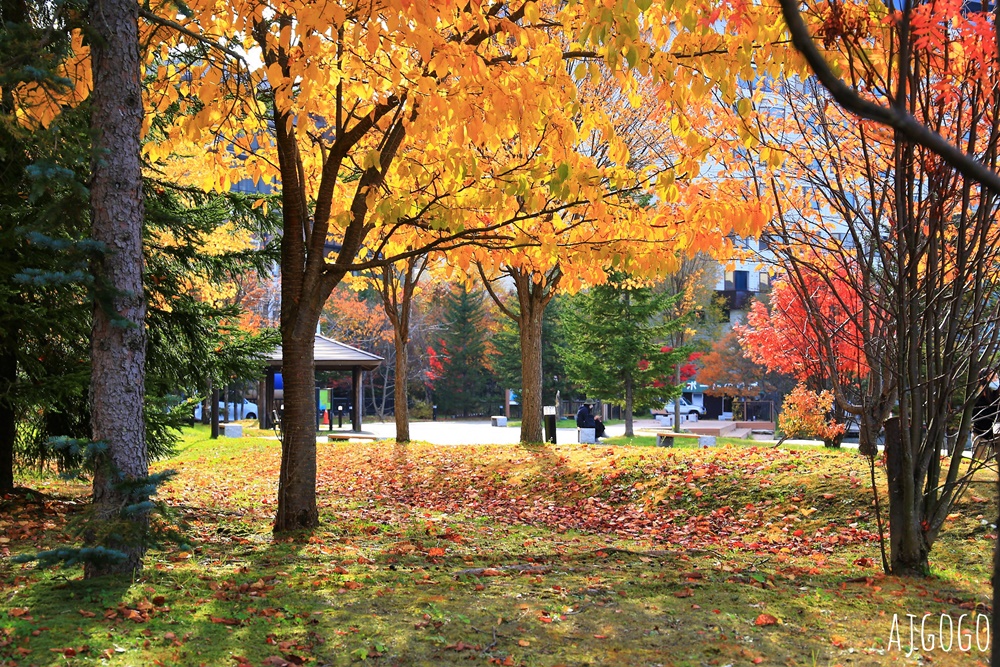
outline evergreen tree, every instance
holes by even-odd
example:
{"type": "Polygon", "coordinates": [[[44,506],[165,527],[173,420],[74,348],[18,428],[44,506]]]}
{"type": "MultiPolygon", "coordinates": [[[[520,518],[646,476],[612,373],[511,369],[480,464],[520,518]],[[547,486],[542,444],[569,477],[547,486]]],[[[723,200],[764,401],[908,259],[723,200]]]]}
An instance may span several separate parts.
{"type": "Polygon", "coordinates": [[[16,118],[16,101],[12,92],[18,85],[30,81],[54,91],[66,87],[54,71],[69,49],[69,32],[56,6],[10,0],[0,5],[0,60],[5,64],[0,70],[0,257],[0,301],[5,305],[0,311],[0,492],[12,490],[16,452],[46,433],[84,436],[90,433],[85,389],[89,379],[88,346],[90,316],[88,261],[93,257],[94,245],[84,241],[89,227],[87,179],[89,172],[88,114],[83,110],[69,110],[49,126],[27,127],[16,118]],[[43,414],[37,410],[38,405],[48,408],[43,414]]]}
{"type": "Polygon", "coordinates": [[[570,379],[580,385],[589,396],[624,408],[627,436],[633,436],[633,415],[636,410],[648,408],[681,394],[681,388],[673,379],[675,366],[687,358],[687,350],[683,348],[673,349],[664,344],[669,334],[687,323],[687,317],[670,318],[669,314],[680,296],[657,293],[649,287],[637,283],[624,274],[613,274],[607,283],[593,288],[570,299],[562,313],[561,326],[566,344],[560,351],[570,379]]]}
{"type": "Polygon", "coordinates": [[[487,312],[484,297],[481,292],[471,292],[463,285],[445,296],[445,319],[448,326],[441,339],[443,360],[443,375],[436,384],[435,395],[440,412],[451,415],[466,416],[488,413],[501,397],[489,361],[488,347],[487,312]]]}

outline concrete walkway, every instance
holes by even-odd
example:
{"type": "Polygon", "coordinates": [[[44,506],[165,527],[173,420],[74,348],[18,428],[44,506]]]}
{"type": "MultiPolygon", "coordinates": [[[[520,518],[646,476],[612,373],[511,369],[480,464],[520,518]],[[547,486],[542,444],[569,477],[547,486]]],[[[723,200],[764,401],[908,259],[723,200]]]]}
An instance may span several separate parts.
{"type": "MultiPolygon", "coordinates": [[[[489,421],[481,420],[449,421],[410,422],[410,440],[429,442],[435,444],[515,444],[519,442],[520,430],[519,426],[493,427],[489,421]]],[[[394,422],[365,422],[363,431],[385,439],[394,439],[396,430],[394,422]]],[[[558,428],[556,433],[557,443],[563,444],[576,443],[576,427],[571,428],[558,428]]],[[[624,436],[625,424],[607,426],[608,436],[624,436]]],[[[650,420],[635,420],[635,428],[657,428],[656,421],[650,420]]],[[[335,427],[334,432],[339,432],[335,427]]]]}

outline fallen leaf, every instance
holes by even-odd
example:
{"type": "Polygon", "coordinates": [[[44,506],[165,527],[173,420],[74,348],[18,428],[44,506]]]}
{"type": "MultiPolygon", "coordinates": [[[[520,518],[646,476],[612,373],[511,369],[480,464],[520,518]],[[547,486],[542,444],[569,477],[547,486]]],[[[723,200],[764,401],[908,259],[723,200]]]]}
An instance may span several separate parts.
{"type": "Polygon", "coordinates": [[[766,626],[775,625],[779,622],[777,618],[772,615],[762,613],[755,619],[754,625],[759,626],[766,626]]]}

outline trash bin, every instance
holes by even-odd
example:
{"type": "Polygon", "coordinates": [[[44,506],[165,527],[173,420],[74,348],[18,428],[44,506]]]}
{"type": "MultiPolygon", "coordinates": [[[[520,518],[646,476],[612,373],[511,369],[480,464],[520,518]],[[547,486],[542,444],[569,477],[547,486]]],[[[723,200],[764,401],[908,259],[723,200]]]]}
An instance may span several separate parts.
{"type": "Polygon", "coordinates": [[[556,444],[556,406],[543,406],[544,418],[545,441],[552,444],[556,444]]]}

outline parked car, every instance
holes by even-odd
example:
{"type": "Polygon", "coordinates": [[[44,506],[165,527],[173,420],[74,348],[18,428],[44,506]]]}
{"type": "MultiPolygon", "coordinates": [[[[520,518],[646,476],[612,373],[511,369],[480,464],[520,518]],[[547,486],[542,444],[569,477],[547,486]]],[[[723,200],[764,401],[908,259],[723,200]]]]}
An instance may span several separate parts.
{"type": "MultiPolygon", "coordinates": [[[[256,404],[245,399],[241,402],[234,403],[232,402],[228,403],[229,409],[229,419],[234,420],[239,418],[244,419],[256,419],[258,415],[258,408],[256,404]]],[[[194,416],[195,421],[200,421],[202,418],[202,403],[195,405],[194,416]]],[[[226,407],[224,402],[220,401],[219,408],[220,420],[225,420],[226,414],[226,407]]]]}
{"type": "MultiPolygon", "coordinates": [[[[686,399],[681,397],[679,401],[681,415],[690,416],[696,415],[700,418],[707,414],[704,406],[688,403],[686,399]]],[[[662,409],[655,409],[650,412],[654,415],[674,415],[674,402],[671,401],[666,403],[662,409]]]]}

